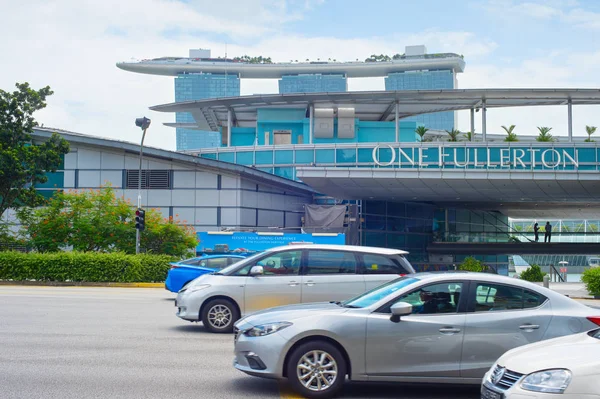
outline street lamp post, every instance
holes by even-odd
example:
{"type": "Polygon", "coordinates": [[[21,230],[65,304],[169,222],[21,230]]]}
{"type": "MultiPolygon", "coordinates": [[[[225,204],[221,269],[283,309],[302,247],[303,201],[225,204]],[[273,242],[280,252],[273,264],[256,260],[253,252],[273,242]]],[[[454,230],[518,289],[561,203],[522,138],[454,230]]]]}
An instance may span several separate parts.
{"type": "MultiPolygon", "coordinates": [[[[136,118],[135,125],[139,127],[143,130],[143,133],[140,145],[139,165],[138,176],[138,198],[137,205],[138,209],[141,209],[142,202],[141,189],[142,183],[142,171],[143,149],[143,145],[147,129],[150,126],[151,120],[145,117],[140,118],[136,118]]],[[[141,229],[136,227],[136,254],[140,254],[140,247],[141,229]]]]}

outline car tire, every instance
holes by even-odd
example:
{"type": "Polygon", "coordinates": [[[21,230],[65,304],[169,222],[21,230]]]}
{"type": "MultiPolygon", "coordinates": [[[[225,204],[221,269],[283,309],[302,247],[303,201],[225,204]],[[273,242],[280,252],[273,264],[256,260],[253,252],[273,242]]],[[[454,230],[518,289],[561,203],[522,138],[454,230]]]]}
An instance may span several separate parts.
{"type": "Polygon", "coordinates": [[[299,346],[292,352],[287,365],[287,377],[291,387],[303,397],[311,399],[322,399],[335,397],[341,390],[345,381],[347,370],[347,366],[345,358],[337,347],[332,344],[325,341],[315,340],[303,344],[299,346]],[[328,386],[323,388],[326,379],[328,386]],[[331,372],[336,372],[333,376],[331,372]]]}
{"type": "Polygon", "coordinates": [[[229,333],[233,332],[234,323],[241,317],[237,308],[231,300],[223,299],[210,300],[203,308],[201,316],[202,322],[206,329],[213,333],[229,333]]]}

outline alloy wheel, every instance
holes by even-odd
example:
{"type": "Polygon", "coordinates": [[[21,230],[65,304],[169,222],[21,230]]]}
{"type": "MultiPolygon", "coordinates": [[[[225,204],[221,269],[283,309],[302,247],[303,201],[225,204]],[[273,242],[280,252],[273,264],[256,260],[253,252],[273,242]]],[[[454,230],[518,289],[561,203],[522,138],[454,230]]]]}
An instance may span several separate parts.
{"type": "Polygon", "coordinates": [[[218,328],[223,328],[230,324],[232,318],[232,314],[230,309],[226,306],[220,304],[212,307],[208,312],[208,321],[213,327],[218,328]]]}
{"type": "Polygon", "coordinates": [[[336,381],[338,373],[338,366],[334,358],[328,353],[322,350],[312,350],[301,357],[296,366],[298,380],[307,390],[318,392],[324,391],[330,388],[336,381]]]}

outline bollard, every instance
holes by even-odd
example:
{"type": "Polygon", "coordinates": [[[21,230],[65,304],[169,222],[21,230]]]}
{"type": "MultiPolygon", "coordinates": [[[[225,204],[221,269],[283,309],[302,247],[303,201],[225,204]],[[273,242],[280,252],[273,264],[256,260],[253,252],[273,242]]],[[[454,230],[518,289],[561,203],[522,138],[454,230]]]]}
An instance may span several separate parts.
{"type": "Polygon", "coordinates": [[[544,275],[543,280],[543,285],[545,288],[549,288],[549,283],[550,279],[548,274],[544,275]]]}

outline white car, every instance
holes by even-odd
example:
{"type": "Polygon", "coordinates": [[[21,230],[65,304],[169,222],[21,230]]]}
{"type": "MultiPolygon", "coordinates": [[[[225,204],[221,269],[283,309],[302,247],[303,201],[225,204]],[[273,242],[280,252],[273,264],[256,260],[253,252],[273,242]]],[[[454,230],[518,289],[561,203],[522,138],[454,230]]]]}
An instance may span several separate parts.
{"type": "Polygon", "coordinates": [[[527,345],[511,350],[502,355],[484,377],[481,392],[481,399],[600,399],[600,328],[589,332],[576,334],[527,345]]]}

